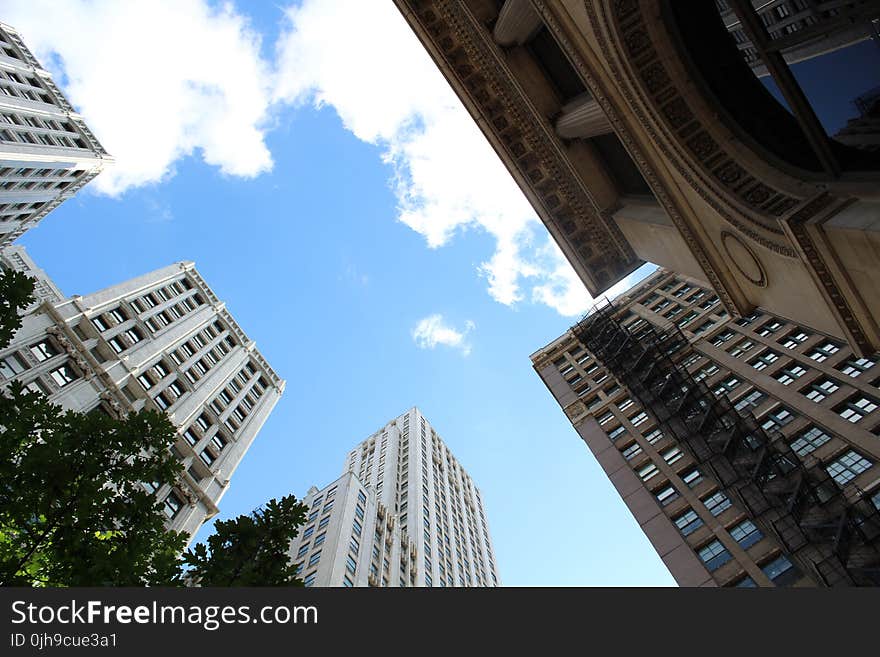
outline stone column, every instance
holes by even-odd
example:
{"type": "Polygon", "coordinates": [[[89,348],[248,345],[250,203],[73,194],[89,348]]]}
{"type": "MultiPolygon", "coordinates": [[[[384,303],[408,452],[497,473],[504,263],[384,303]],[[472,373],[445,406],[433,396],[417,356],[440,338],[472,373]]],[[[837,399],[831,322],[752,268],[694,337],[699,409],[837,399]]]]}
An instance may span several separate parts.
{"type": "Polygon", "coordinates": [[[506,46],[522,45],[531,39],[542,25],[541,19],[528,0],[506,0],[499,14],[493,33],[493,38],[499,45],[506,46]]]}
{"type": "Polygon", "coordinates": [[[588,138],[613,132],[611,125],[597,102],[587,93],[573,100],[562,107],[562,113],[556,123],[556,131],[559,136],[566,139],[588,138]]]}

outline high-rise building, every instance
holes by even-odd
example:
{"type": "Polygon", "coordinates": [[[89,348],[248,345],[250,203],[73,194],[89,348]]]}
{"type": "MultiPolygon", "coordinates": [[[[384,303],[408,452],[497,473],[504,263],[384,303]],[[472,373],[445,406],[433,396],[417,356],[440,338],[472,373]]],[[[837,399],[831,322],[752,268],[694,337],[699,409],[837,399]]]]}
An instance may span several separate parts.
{"type": "Polygon", "coordinates": [[[0,23],[0,246],[8,244],[33,227],[50,211],[72,196],[100,172],[105,164],[113,161],[54,83],[49,73],[42,68],[13,27],[0,23]]]}
{"type": "Polygon", "coordinates": [[[65,408],[83,412],[97,409],[116,417],[146,408],[166,413],[180,434],[172,450],[186,468],[178,482],[164,482],[155,492],[163,502],[170,529],[187,532],[191,537],[206,520],[218,513],[217,504],[228,488],[230,478],[282,393],[285,386],[190,262],[181,262],[88,295],[65,297],[18,245],[0,251],[1,265],[17,269],[36,279],[36,302],[28,310],[10,345],[0,352],[0,386],[14,379],[65,408]]]}
{"type": "Polygon", "coordinates": [[[291,544],[290,552],[307,586],[334,587],[346,586],[407,587],[499,586],[500,582],[481,493],[442,440],[416,407],[396,418],[355,447],[346,458],[342,477],[322,489],[312,487],[302,501],[309,507],[309,515],[299,536],[291,544]]]}
{"type": "Polygon", "coordinates": [[[859,357],[842,340],[762,309],[734,321],[708,286],[688,277],[660,269],[642,283],[593,312],[566,333],[531,356],[533,366],[597,460],[678,583],[684,586],[782,586],[879,585],[880,573],[880,356],[859,357]]]}
{"type": "Polygon", "coordinates": [[[826,134],[815,109],[835,98],[812,98],[800,86],[782,53],[804,54],[825,39],[819,50],[829,50],[836,37],[854,30],[866,35],[880,14],[876,0],[842,2],[725,0],[720,6],[713,1],[642,0],[395,0],[396,5],[523,191],[593,297],[597,297],[645,261],[691,277],[712,288],[732,317],[748,316],[759,306],[840,339],[865,356],[880,350],[880,256],[876,218],[879,212],[880,152],[857,147],[870,133],[852,129],[840,141],[826,134]],[[742,55],[743,38],[748,41],[786,103],[781,103],[742,55]],[[737,26],[724,24],[731,11],[736,14],[737,26]]]}
{"type": "MultiPolygon", "coordinates": [[[[750,0],[752,6],[766,28],[768,40],[768,46],[782,53],[787,63],[795,63],[834,51],[862,41],[880,36],[880,10],[872,0],[851,0],[843,3],[836,0],[750,0]]],[[[742,2],[726,0],[715,0],[726,28],[732,35],[744,59],[758,75],[764,76],[769,74],[756,46],[732,6],[742,2]]]]}

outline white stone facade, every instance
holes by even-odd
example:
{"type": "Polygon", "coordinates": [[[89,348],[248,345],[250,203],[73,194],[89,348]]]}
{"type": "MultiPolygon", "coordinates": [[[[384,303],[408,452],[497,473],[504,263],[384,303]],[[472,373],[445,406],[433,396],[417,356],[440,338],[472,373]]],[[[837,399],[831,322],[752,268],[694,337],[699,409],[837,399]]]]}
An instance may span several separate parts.
{"type": "Polygon", "coordinates": [[[343,476],[321,490],[312,487],[302,501],[311,508],[300,535],[292,542],[290,553],[307,585],[324,587],[353,586],[399,587],[498,586],[500,581],[480,490],[416,407],[395,419],[354,448],[346,458],[343,476]]]}
{"type": "Polygon", "coordinates": [[[0,247],[10,243],[36,224],[50,211],[72,196],[98,174],[111,158],[26,46],[14,28],[0,23],[0,247]]]}
{"type": "Polygon", "coordinates": [[[180,434],[174,449],[186,468],[182,480],[173,485],[165,483],[157,491],[169,518],[169,528],[193,534],[214,514],[236,468],[282,393],[284,385],[189,261],[178,263],[86,296],[51,298],[59,290],[36,268],[20,247],[5,248],[0,259],[6,265],[29,264],[25,272],[43,282],[40,302],[29,309],[11,344],[0,352],[0,386],[15,378],[64,408],[80,411],[98,409],[116,415],[147,408],[166,412],[180,434]]]}

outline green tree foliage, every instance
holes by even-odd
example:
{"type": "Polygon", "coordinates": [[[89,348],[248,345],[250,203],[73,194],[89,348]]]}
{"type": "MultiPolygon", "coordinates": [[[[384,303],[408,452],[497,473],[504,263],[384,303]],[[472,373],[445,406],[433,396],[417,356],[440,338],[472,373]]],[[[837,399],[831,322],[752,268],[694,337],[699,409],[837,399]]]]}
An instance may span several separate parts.
{"type": "Polygon", "coordinates": [[[248,515],[241,515],[233,520],[215,522],[215,533],[207,539],[207,546],[201,542],[184,554],[184,563],[189,568],[188,577],[201,586],[303,586],[302,580],[296,577],[296,570],[288,553],[290,542],[298,533],[298,527],[305,522],[307,508],[290,495],[279,500],[273,499],[248,515]]]}
{"type": "Polygon", "coordinates": [[[180,555],[186,543],[184,534],[166,531],[160,504],[142,482],[174,482],[182,467],[169,450],[176,432],[166,417],[153,411],[140,411],[120,421],[96,410],[87,414],[65,411],[14,382],[0,396],[0,580],[3,585],[72,586],[105,585],[168,585],[180,582],[180,555]]]}
{"type": "MultiPolygon", "coordinates": [[[[175,429],[164,415],[145,410],[118,421],[99,411],[84,414],[63,410],[38,394],[27,391],[16,381],[0,391],[0,584],[48,586],[177,584],[181,580],[180,556],[185,544],[185,535],[165,531],[161,506],[141,482],[174,482],[182,468],[168,449],[175,439],[175,429]]],[[[20,272],[9,270],[0,273],[0,350],[8,345],[21,323],[20,313],[33,301],[34,281],[20,272]]]]}
{"type": "Polygon", "coordinates": [[[10,342],[15,332],[21,325],[21,319],[19,312],[24,310],[33,301],[34,281],[19,271],[10,269],[0,272],[0,349],[6,347],[10,342]]]}

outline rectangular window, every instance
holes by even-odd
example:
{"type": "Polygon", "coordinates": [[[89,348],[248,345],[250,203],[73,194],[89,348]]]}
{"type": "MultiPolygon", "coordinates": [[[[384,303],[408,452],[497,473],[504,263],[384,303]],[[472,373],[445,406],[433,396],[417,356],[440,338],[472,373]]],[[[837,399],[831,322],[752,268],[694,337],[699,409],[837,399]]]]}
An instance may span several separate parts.
{"type": "Polygon", "coordinates": [[[695,468],[683,474],[682,477],[683,482],[690,488],[694,488],[698,484],[703,481],[703,477],[698,469],[695,468]]]}
{"type": "Polygon", "coordinates": [[[736,401],[734,408],[738,411],[742,411],[746,409],[752,409],[756,408],[767,399],[767,395],[759,390],[755,390],[736,401]]]}
{"type": "Polygon", "coordinates": [[[799,570],[791,563],[787,557],[782,555],[760,568],[777,586],[786,586],[793,583],[799,579],[801,575],[799,570]]]}
{"type": "Polygon", "coordinates": [[[807,371],[803,366],[793,364],[786,368],[782,369],[774,378],[783,385],[789,385],[796,379],[802,377],[807,371]]]}
{"type": "Polygon", "coordinates": [[[321,553],[320,554],[320,551],[313,554],[312,554],[309,560],[307,565],[309,566],[313,566],[314,565],[319,561],[321,553]]]}
{"type": "Polygon", "coordinates": [[[698,551],[699,556],[704,563],[706,567],[710,572],[716,570],[733,558],[730,554],[718,540],[713,540],[698,551]]]}
{"type": "Polygon", "coordinates": [[[646,482],[655,476],[659,473],[657,466],[652,463],[650,463],[637,471],[637,473],[642,480],[642,481],[646,482]]]}
{"type": "Polygon", "coordinates": [[[78,374],[68,365],[66,364],[50,372],[50,376],[55,383],[60,387],[64,387],[78,378],[79,378],[78,374]]]}
{"type": "Polygon", "coordinates": [[[315,529],[315,528],[314,524],[305,530],[303,534],[303,538],[309,538],[313,533],[315,529]]]}
{"type": "Polygon", "coordinates": [[[183,506],[183,502],[176,493],[171,491],[164,501],[163,511],[169,519],[173,519],[183,506]]]}
{"type": "Polygon", "coordinates": [[[37,360],[41,362],[59,354],[60,353],[51,342],[44,340],[30,347],[30,351],[37,360]]]}
{"type": "Polygon", "coordinates": [[[763,534],[760,531],[750,520],[744,520],[729,530],[731,535],[743,549],[747,549],[763,538],[763,534]]]}
{"type": "Polygon", "coordinates": [[[670,503],[679,497],[678,491],[672,486],[668,486],[657,492],[655,496],[659,503],[664,506],[670,503]]]}
{"type": "Polygon", "coordinates": [[[765,369],[770,365],[779,360],[780,354],[772,350],[768,349],[758,356],[757,358],[750,362],[751,366],[758,371],[765,369]]]}
{"type": "Polygon", "coordinates": [[[314,541],[313,547],[317,547],[321,545],[325,541],[326,537],[326,532],[317,536],[314,541]]]}
{"type": "Polygon", "coordinates": [[[297,554],[297,558],[300,558],[304,556],[309,550],[309,544],[307,543],[303,545],[302,545],[299,550],[297,554]]]}
{"type": "Polygon", "coordinates": [[[836,482],[842,486],[854,479],[860,474],[872,467],[873,463],[854,450],[850,450],[837,458],[826,466],[826,471],[836,482]]]}
{"type": "Polygon", "coordinates": [[[819,447],[831,440],[830,436],[822,430],[814,425],[812,425],[797,435],[790,445],[793,451],[800,456],[804,456],[814,451],[819,447]]]}
{"type": "Polygon", "coordinates": [[[672,520],[681,532],[683,536],[686,536],[700,528],[704,524],[702,520],[693,509],[689,509],[684,513],[672,520]]]}
{"type": "Polygon", "coordinates": [[[625,459],[630,460],[639,454],[642,453],[642,449],[638,443],[634,443],[624,449],[622,453],[625,459]]]}
{"type": "Polygon", "coordinates": [[[812,401],[818,403],[822,401],[835,392],[840,388],[839,384],[832,379],[825,378],[815,381],[801,391],[802,394],[812,401]]]}
{"type": "Polygon", "coordinates": [[[682,451],[679,447],[675,446],[664,451],[661,455],[667,464],[671,465],[681,459],[684,455],[682,451]]]}
{"type": "Polygon", "coordinates": [[[874,360],[863,358],[857,359],[848,359],[836,367],[841,371],[852,378],[856,378],[876,364],[874,360]]]}
{"type": "Polygon", "coordinates": [[[713,516],[718,516],[727,509],[731,507],[731,503],[728,497],[720,490],[701,500],[703,503],[713,516]]]}
{"type": "Polygon", "coordinates": [[[860,421],[867,415],[877,409],[880,402],[871,398],[863,396],[853,396],[835,409],[839,416],[852,423],[856,423],[860,421]]]}
{"type": "Polygon", "coordinates": [[[766,431],[780,430],[787,424],[794,420],[797,416],[784,407],[780,406],[767,414],[763,419],[762,428],[766,431]]]}
{"type": "Polygon", "coordinates": [[[622,426],[618,426],[610,431],[608,434],[608,438],[613,442],[621,436],[626,434],[626,429],[622,426]]]}
{"type": "Polygon", "coordinates": [[[630,423],[634,426],[637,426],[648,420],[648,417],[646,412],[643,411],[629,418],[630,423]]]}

